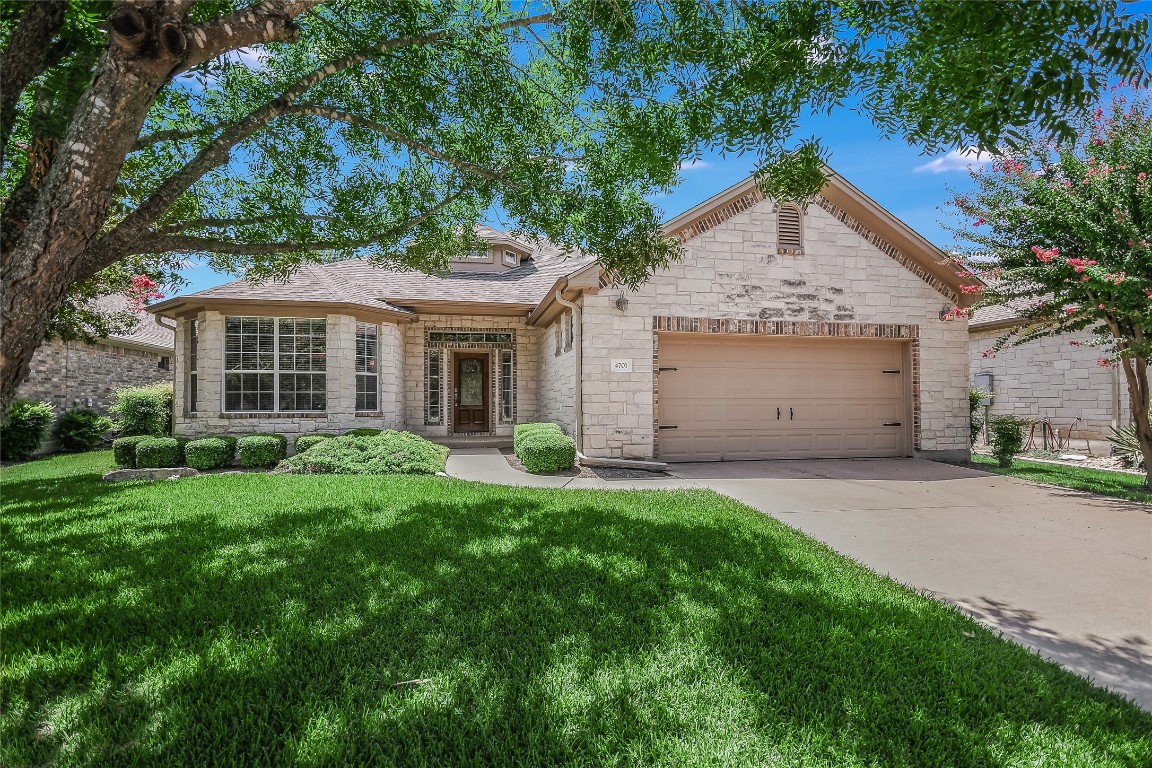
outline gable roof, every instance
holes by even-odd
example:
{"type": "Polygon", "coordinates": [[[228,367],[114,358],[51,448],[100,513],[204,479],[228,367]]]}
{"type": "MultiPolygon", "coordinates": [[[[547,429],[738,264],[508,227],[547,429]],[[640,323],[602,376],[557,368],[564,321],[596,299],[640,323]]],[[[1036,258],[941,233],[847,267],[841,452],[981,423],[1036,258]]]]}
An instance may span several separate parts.
{"type": "MultiPolygon", "coordinates": [[[[975,299],[975,295],[963,293],[960,289],[966,282],[957,272],[957,266],[949,256],[829,167],[825,166],[827,181],[813,202],[824,209],[957,305],[970,306],[975,299]]],[[[753,175],[668,221],[663,228],[667,235],[685,242],[713,228],[766,199],[753,175]]]]}
{"type": "MultiPolygon", "coordinates": [[[[113,345],[152,351],[162,354],[171,354],[174,348],[174,331],[166,326],[158,325],[155,317],[146,313],[136,312],[136,326],[128,333],[112,334],[100,341],[113,345]]],[[[101,312],[110,314],[127,310],[129,306],[125,296],[118,294],[96,298],[96,306],[101,312]]]]}
{"type": "Polygon", "coordinates": [[[285,280],[271,280],[258,283],[239,280],[153,305],[149,310],[166,315],[173,315],[202,306],[253,302],[313,306],[346,307],[394,319],[413,318],[415,311],[453,308],[502,314],[527,312],[539,304],[557,280],[594,261],[594,257],[579,252],[571,254],[552,244],[531,246],[486,227],[477,231],[487,241],[514,244],[533,255],[518,267],[499,272],[477,272],[457,271],[431,275],[413,270],[401,270],[374,266],[365,259],[351,259],[322,264],[305,264],[285,280]]]}

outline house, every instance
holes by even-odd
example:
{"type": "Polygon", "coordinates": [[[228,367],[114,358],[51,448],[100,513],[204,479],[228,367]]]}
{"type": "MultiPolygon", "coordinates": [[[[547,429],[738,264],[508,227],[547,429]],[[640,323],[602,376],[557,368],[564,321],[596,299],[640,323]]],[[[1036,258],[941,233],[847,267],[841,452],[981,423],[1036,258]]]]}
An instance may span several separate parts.
{"type": "Polygon", "coordinates": [[[150,309],[176,321],[176,429],[179,434],[337,432],[356,427],[404,428],[435,439],[511,436],[515,423],[546,420],[560,423],[587,456],[675,461],[823,457],[918,456],[958,460],[968,457],[967,332],[948,310],[966,302],[954,264],[940,251],[842,178],[833,174],[820,196],[806,207],[764,199],[753,179],[746,180],[666,223],[666,232],[684,241],[685,257],[632,292],[615,285],[591,258],[528,243],[490,229],[477,233],[489,247],[463,255],[442,275],[386,270],[355,260],[303,267],[286,282],[253,284],[242,281],[161,302],[150,309]]]}
{"type": "Polygon", "coordinates": [[[1130,422],[1128,391],[1123,373],[1111,365],[1100,366],[1099,360],[1108,356],[1109,351],[1093,344],[1094,335],[1085,330],[1037,339],[992,353],[994,342],[1022,323],[1019,313],[1008,304],[976,309],[968,324],[970,368],[974,387],[991,375],[993,401],[989,409],[990,415],[1010,415],[1037,420],[1049,419],[1052,429],[1065,439],[1071,430],[1074,438],[1107,438],[1113,426],[1125,426],[1130,422]]]}

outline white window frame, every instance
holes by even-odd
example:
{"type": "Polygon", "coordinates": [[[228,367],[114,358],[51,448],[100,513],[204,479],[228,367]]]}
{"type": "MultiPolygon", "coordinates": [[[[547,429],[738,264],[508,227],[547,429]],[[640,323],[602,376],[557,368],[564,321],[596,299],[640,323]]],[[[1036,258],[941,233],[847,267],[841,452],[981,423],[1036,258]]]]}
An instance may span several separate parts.
{"type": "Polygon", "coordinates": [[[515,403],[515,356],[513,348],[496,350],[498,357],[498,375],[497,388],[500,400],[499,409],[499,422],[504,423],[514,423],[516,414],[515,403]],[[505,375],[505,365],[509,369],[505,375]],[[507,388],[505,385],[507,375],[507,388]]]}
{"type": "Polygon", "coordinates": [[[492,253],[490,249],[475,249],[453,259],[454,262],[473,263],[493,263],[492,253]]]}
{"type": "Polygon", "coordinates": [[[565,338],[564,351],[571,351],[574,343],[574,332],[575,314],[573,310],[566,313],[564,320],[565,338]]]}
{"type": "MultiPolygon", "coordinates": [[[[374,413],[380,411],[380,326],[377,324],[357,322],[356,327],[356,347],[354,364],[356,409],[356,413],[374,413]],[[361,331],[371,330],[375,344],[375,351],[373,356],[375,360],[375,371],[360,370],[361,356],[359,348],[361,331]],[[360,377],[372,377],[375,381],[374,393],[375,397],[375,408],[361,409],[358,402],[360,394],[360,377]]],[[[369,356],[365,354],[365,365],[369,356]]]]}
{"type": "Polygon", "coordinates": [[[188,333],[187,337],[188,349],[186,357],[188,361],[188,372],[185,395],[185,413],[193,414],[197,413],[198,403],[198,381],[199,349],[198,328],[199,319],[190,319],[188,326],[188,333]]]}
{"type": "Polygon", "coordinates": [[[515,267],[519,266],[520,256],[516,252],[509,250],[505,250],[503,253],[503,262],[505,266],[515,267]]]}
{"type": "MultiPolygon", "coordinates": [[[[223,335],[224,347],[221,358],[220,412],[230,414],[247,414],[278,415],[327,413],[330,394],[328,385],[327,340],[328,323],[326,317],[263,316],[238,315],[224,317],[225,326],[223,335]],[[280,381],[281,369],[279,365],[280,351],[280,323],[282,319],[295,321],[306,320],[319,320],[325,322],[325,368],[323,372],[325,379],[325,409],[305,410],[280,410],[280,381]],[[227,323],[228,319],[267,319],[273,322],[273,369],[245,369],[231,370],[227,368],[227,323]],[[236,374],[273,374],[272,400],[273,408],[269,410],[230,410],[226,409],[227,389],[226,377],[229,373],[236,374]]],[[[314,371],[303,372],[292,370],[283,373],[321,373],[314,371]]]]}

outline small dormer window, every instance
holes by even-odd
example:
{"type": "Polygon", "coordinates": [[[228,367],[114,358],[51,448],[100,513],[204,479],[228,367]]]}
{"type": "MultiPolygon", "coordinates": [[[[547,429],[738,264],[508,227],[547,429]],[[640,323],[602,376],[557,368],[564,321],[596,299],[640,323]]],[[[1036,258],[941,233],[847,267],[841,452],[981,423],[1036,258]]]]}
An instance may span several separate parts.
{"type": "Polygon", "coordinates": [[[489,255],[486,250],[472,250],[466,254],[463,260],[472,261],[489,261],[489,255]]]}
{"type": "Polygon", "coordinates": [[[799,208],[792,204],[780,205],[777,214],[777,252],[783,254],[803,254],[802,216],[799,208]]]}
{"type": "Polygon", "coordinates": [[[503,262],[505,266],[514,267],[519,266],[519,256],[515,251],[505,250],[503,254],[503,262]]]}

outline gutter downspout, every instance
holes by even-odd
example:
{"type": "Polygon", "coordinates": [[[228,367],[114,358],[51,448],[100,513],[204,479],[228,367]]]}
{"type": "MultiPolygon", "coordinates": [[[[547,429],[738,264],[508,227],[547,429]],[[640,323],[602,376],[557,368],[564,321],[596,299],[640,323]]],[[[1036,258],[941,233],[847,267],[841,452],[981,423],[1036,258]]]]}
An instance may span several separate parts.
{"type": "Polygon", "coordinates": [[[561,288],[557,288],[554,293],[554,297],[557,303],[571,310],[574,316],[573,324],[579,335],[579,344],[574,338],[573,343],[576,348],[575,377],[575,433],[574,438],[576,445],[578,457],[583,457],[582,450],[582,420],[583,416],[582,407],[582,373],[583,337],[582,314],[578,305],[563,298],[561,288]]]}

